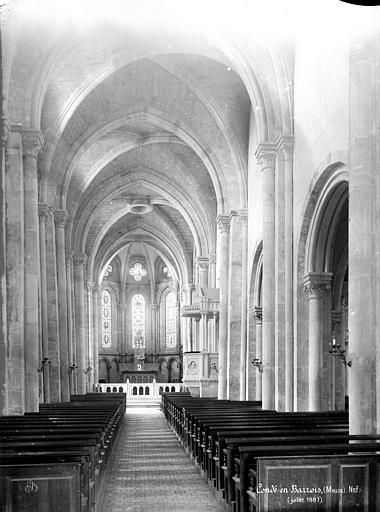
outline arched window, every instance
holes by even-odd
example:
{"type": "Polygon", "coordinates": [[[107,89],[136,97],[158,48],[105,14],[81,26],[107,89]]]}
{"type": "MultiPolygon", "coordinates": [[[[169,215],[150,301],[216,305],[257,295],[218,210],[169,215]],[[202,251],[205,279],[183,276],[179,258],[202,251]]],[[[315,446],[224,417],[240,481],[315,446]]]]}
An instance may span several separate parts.
{"type": "Polygon", "coordinates": [[[132,348],[145,348],[145,297],[141,294],[135,294],[132,299],[132,348]]]}
{"type": "Polygon", "coordinates": [[[174,292],[169,292],[166,297],[165,305],[166,315],[165,313],[166,322],[165,320],[166,330],[166,347],[172,347],[176,346],[177,339],[176,338],[176,325],[177,315],[176,300],[176,296],[174,292]]]}
{"type": "Polygon", "coordinates": [[[111,296],[108,290],[103,290],[101,298],[102,306],[102,316],[101,320],[102,330],[102,348],[108,348],[112,346],[112,303],[111,296]]]}

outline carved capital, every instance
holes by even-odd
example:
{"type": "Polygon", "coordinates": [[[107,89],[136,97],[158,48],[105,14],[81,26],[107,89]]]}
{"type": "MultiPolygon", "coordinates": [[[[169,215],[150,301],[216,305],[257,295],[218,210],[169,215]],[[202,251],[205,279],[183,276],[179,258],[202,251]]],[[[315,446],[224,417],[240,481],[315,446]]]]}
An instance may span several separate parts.
{"type": "Polygon", "coordinates": [[[294,142],[294,135],[290,134],[286,135],[284,135],[280,136],[277,142],[277,147],[278,151],[283,151],[284,156],[286,161],[293,158],[294,142]]]}
{"type": "Polygon", "coordinates": [[[77,253],[72,255],[73,259],[73,262],[74,266],[84,266],[87,260],[87,255],[84,253],[77,253]]]}
{"type": "Polygon", "coordinates": [[[42,134],[39,130],[29,129],[25,129],[27,130],[23,130],[23,138],[22,142],[23,146],[23,152],[24,156],[32,157],[37,159],[38,154],[42,147],[44,142],[42,134]]]}
{"type": "Polygon", "coordinates": [[[276,155],[277,149],[276,144],[268,142],[264,142],[259,144],[256,150],[255,155],[259,164],[262,168],[262,172],[263,171],[268,168],[274,169],[276,155]]]}
{"type": "Polygon", "coordinates": [[[218,228],[221,234],[222,233],[228,233],[230,228],[230,216],[228,215],[219,215],[216,220],[218,228]]]}
{"type": "Polygon", "coordinates": [[[231,210],[229,215],[230,221],[230,222],[234,219],[232,218],[238,217],[239,213],[239,211],[237,210],[231,210]]]}
{"type": "Polygon", "coordinates": [[[262,323],[262,307],[256,306],[255,306],[251,308],[253,318],[256,320],[256,323],[262,323]]]}
{"type": "Polygon", "coordinates": [[[87,288],[89,292],[92,292],[94,290],[95,282],[93,281],[87,280],[87,288]]]}
{"type": "Polygon", "coordinates": [[[325,273],[309,272],[303,276],[304,290],[306,296],[310,299],[321,298],[326,291],[330,289],[331,285],[332,273],[325,273]]]}
{"type": "Polygon", "coordinates": [[[201,256],[196,258],[196,262],[199,269],[207,270],[209,265],[209,259],[210,258],[201,256]]]}
{"type": "Polygon", "coordinates": [[[38,212],[40,220],[45,223],[48,220],[49,212],[50,211],[48,205],[40,203],[38,205],[38,212]]]}
{"type": "Polygon", "coordinates": [[[55,210],[54,214],[54,218],[56,227],[61,228],[63,229],[65,226],[69,217],[69,215],[67,211],[65,210],[55,210]]]}
{"type": "Polygon", "coordinates": [[[243,208],[239,210],[239,215],[242,225],[245,226],[248,224],[248,210],[247,208],[243,208]]]}

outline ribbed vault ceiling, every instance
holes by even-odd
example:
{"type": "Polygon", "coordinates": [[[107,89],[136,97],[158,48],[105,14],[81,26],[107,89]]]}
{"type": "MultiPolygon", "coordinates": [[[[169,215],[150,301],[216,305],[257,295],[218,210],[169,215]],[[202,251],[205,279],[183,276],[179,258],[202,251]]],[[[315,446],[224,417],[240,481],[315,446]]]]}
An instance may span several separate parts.
{"type": "Polygon", "coordinates": [[[40,178],[40,201],[69,212],[71,225],[67,235],[67,250],[87,253],[89,278],[97,281],[105,264],[132,241],[141,245],[142,257],[149,246],[177,269],[181,281],[191,279],[194,254],[206,256],[216,251],[216,215],[246,206],[247,162],[251,104],[245,85],[229,59],[197,29],[182,32],[179,28],[140,23],[96,22],[80,29],[64,18],[49,23],[36,19],[31,23],[21,14],[10,80],[12,95],[9,99],[8,110],[14,121],[39,125],[46,142],[39,158],[40,178]],[[143,216],[130,213],[128,204],[142,196],[153,206],[143,216]],[[19,101],[17,95],[23,96],[25,101],[19,101]]]}

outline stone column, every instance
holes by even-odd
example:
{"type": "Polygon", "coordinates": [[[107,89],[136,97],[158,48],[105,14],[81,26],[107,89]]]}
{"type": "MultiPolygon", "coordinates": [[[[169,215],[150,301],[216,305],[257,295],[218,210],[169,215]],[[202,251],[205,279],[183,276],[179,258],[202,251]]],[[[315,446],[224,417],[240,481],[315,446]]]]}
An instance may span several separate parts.
{"type": "Polygon", "coordinates": [[[76,343],[77,387],[77,392],[83,395],[86,391],[86,361],[85,332],[85,319],[84,276],[86,260],[86,254],[73,254],[74,274],[75,311],[75,327],[76,343]]]}
{"type": "Polygon", "coordinates": [[[42,133],[37,130],[23,130],[23,137],[24,196],[24,227],[25,237],[24,241],[25,261],[24,277],[25,281],[25,369],[25,411],[30,412],[37,412],[39,408],[39,383],[38,368],[40,363],[38,342],[39,338],[39,319],[38,298],[40,262],[39,257],[39,232],[38,209],[38,180],[37,157],[43,143],[42,133]]]}
{"type": "Polygon", "coordinates": [[[99,361],[98,363],[99,355],[99,326],[100,306],[99,302],[100,298],[99,290],[99,286],[94,286],[93,293],[93,302],[94,306],[93,311],[93,321],[94,329],[93,333],[94,337],[94,355],[93,359],[94,367],[93,365],[94,383],[97,387],[99,380],[99,361]]]}
{"type": "Polygon", "coordinates": [[[211,288],[215,288],[216,286],[216,254],[210,254],[209,257],[209,287],[211,288]]]}
{"type": "Polygon", "coordinates": [[[380,368],[379,332],[380,304],[380,259],[379,234],[380,187],[379,136],[378,129],[380,118],[378,93],[380,76],[378,59],[379,35],[372,32],[372,27],[363,39],[352,40],[349,58],[349,234],[349,312],[348,317],[349,339],[349,357],[352,361],[352,366],[349,370],[349,416],[350,434],[374,434],[379,431],[380,419],[380,380],[378,376],[380,368]]]}
{"type": "Polygon", "coordinates": [[[180,301],[178,300],[178,296],[179,294],[177,292],[176,311],[176,339],[177,343],[176,343],[178,348],[183,345],[182,344],[182,333],[180,319],[181,312],[180,301]]]}
{"type": "Polygon", "coordinates": [[[242,290],[243,286],[242,279],[242,238],[241,221],[238,211],[233,210],[230,214],[229,266],[228,275],[228,339],[227,343],[228,349],[228,357],[227,355],[228,367],[227,398],[237,401],[240,397],[240,374],[241,364],[240,360],[241,354],[241,336],[242,326],[241,322],[242,314],[242,290]]]}
{"type": "Polygon", "coordinates": [[[199,351],[200,349],[200,318],[195,318],[194,321],[194,326],[195,326],[194,330],[193,347],[193,351],[199,351]]]}
{"type": "MultiPolygon", "coordinates": [[[[47,285],[47,280],[46,271],[47,267],[46,254],[46,224],[49,212],[47,204],[38,204],[39,220],[39,230],[40,252],[40,296],[41,318],[42,355],[43,359],[49,360],[48,339],[48,308],[47,285]]],[[[50,402],[49,364],[44,365],[42,376],[43,378],[43,388],[44,402],[46,403],[50,402]]]]}
{"type": "MultiPolygon", "coordinates": [[[[255,357],[260,361],[262,361],[262,308],[258,306],[253,308],[253,315],[255,319],[256,323],[256,353],[255,357]]],[[[256,372],[256,400],[262,400],[262,371],[261,373],[257,367],[256,372]]]]}
{"type": "Polygon", "coordinates": [[[220,301],[219,324],[219,358],[218,365],[219,369],[218,390],[218,399],[227,399],[227,349],[228,327],[228,274],[229,252],[229,241],[230,217],[225,215],[219,215],[217,218],[217,223],[220,235],[220,266],[220,301]]]}
{"type": "Polygon", "coordinates": [[[48,216],[45,228],[46,242],[46,261],[47,301],[48,323],[48,353],[50,362],[49,375],[50,397],[52,402],[59,402],[61,398],[60,356],[60,344],[58,294],[56,253],[56,241],[54,217],[54,210],[49,208],[48,216]]]}
{"type": "MultiPolygon", "coordinates": [[[[344,410],[345,404],[345,365],[341,362],[332,356],[332,398],[333,400],[332,405],[334,410],[344,410]]],[[[342,349],[345,349],[345,337],[342,332],[342,310],[333,310],[331,313],[331,320],[332,326],[331,333],[332,343],[340,345],[342,349]]]]}
{"type": "Polygon", "coordinates": [[[248,209],[240,209],[239,214],[241,225],[241,251],[242,255],[241,262],[241,338],[240,345],[241,349],[240,354],[240,400],[247,400],[247,368],[248,346],[248,341],[247,324],[248,320],[247,316],[248,294],[248,285],[247,281],[248,269],[248,264],[247,260],[248,254],[248,209]]]}
{"type": "Polygon", "coordinates": [[[199,348],[201,352],[204,352],[208,350],[208,324],[207,311],[207,307],[203,309],[201,308],[200,328],[199,347],[199,348]]]}
{"type": "MultiPolygon", "coordinates": [[[[122,325],[122,337],[124,349],[125,353],[128,353],[128,340],[127,319],[127,304],[125,295],[125,291],[123,291],[121,297],[120,306],[120,310],[122,325]]],[[[99,345],[102,346],[102,343],[99,345]]]]}
{"type": "Polygon", "coordinates": [[[5,168],[5,164],[7,157],[6,151],[9,131],[9,125],[6,119],[0,117],[1,142],[0,151],[1,151],[0,158],[0,302],[2,306],[0,309],[0,397],[0,416],[7,414],[8,401],[7,394],[7,355],[7,344],[8,338],[6,313],[7,313],[6,271],[6,198],[5,193],[6,187],[5,168]]]}
{"type": "Polygon", "coordinates": [[[216,333],[217,313],[213,312],[211,317],[208,323],[209,324],[208,335],[208,341],[209,339],[208,347],[208,351],[212,353],[215,353],[217,349],[217,342],[216,338],[217,332],[216,333]]]}
{"type": "Polygon", "coordinates": [[[308,298],[309,316],[309,411],[320,411],[322,408],[322,384],[323,362],[324,355],[323,351],[324,329],[324,300],[326,291],[330,289],[331,277],[331,273],[323,273],[309,272],[303,276],[305,292],[308,298]]]}
{"type": "Polygon", "coordinates": [[[66,256],[66,277],[67,287],[66,285],[67,293],[67,318],[68,340],[68,356],[69,376],[69,382],[70,394],[76,394],[76,378],[75,380],[76,372],[72,369],[75,365],[76,357],[76,351],[74,341],[74,325],[73,302],[72,298],[73,294],[72,285],[73,280],[72,279],[72,255],[70,254],[66,256]]]}
{"type": "Polygon", "coordinates": [[[152,350],[153,348],[153,353],[156,354],[158,349],[157,344],[158,335],[157,332],[157,323],[158,309],[158,305],[154,303],[155,304],[151,304],[151,308],[152,326],[152,333],[153,345],[152,350]]]}
{"type": "Polygon", "coordinates": [[[67,289],[66,266],[65,231],[65,226],[68,219],[68,212],[64,210],[56,210],[54,214],[55,222],[56,246],[56,252],[58,292],[59,331],[60,335],[60,363],[61,385],[61,395],[63,403],[70,401],[69,377],[69,352],[67,306],[67,289]]]}
{"type": "Polygon", "coordinates": [[[285,305],[285,411],[293,411],[293,354],[294,350],[293,331],[293,158],[294,138],[291,134],[287,136],[282,136],[279,141],[279,149],[283,151],[284,157],[284,166],[285,218],[284,248],[285,268],[284,284],[285,286],[285,295],[284,299],[285,305]]]}
{"type": "Polygon", "coordinates": [[[262,296],[263,317],[262,336],[263,355],[262,398],[264,409],[274,409],[275,405],[275,317],[275,282],[274,282],[275,270],[275,174],[274,176],[276,145],[269,143],[261,143],[256,152],[256,156],[262,169],[263,195],[263,281],[262,285],[263,289],[262,296]]]}
{"type": "Polygon", "coordinates": [[[94,310],[93,305],[93,293],[95,283],[91,281],[87,281],[87,297],[88,305],[87,309],[88,317],[88,345],[87,350],[88,354],[87,361],[87,387],[88,391],[94,391],[94,331],[93,314],[94,310]]]}
{"type": "MultiPolygon", "coordinates": [[[[183,320],[183,328],[182,332],[183,336],[183,352],[192,352],[192,325],[191,318],[185,317],[183,320]]],[[[193,286],[190,282],[189,284],[183,285],[184,299],[184,305],[190,305],[192,301],[192,297],[191,293],[193,286]]]]}
{"type": "MultiPolygon", "coordinates": [[[[6,273],[7,307],[6,317],[7,325],[7,352],[6,356],[7,366],[7,384],[6,413],[10,415],[19,415],[25,412],[25,373],[24,350],[24,217],[24,200],[22,144],[22,126],[11,126],[7,141],[5,170],[6,230],[6,273]]],[[[34,370],[37,376],[37,364],[34,370]]]]}
{"type": "Polygon", "coordinates": [[[200,256],[196,260],[198,272],[199,285],[203,291],[208,288],[208,284],[209,262],[209,258],[200,256]]]}

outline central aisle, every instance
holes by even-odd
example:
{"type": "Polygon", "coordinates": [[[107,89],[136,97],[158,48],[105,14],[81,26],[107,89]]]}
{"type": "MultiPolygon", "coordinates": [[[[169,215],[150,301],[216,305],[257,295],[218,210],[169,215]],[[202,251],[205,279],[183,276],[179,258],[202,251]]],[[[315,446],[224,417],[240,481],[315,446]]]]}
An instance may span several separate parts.
{"type": "Polygon", "coordinates": [[[176,437],[169,427],[163,415],[158,409],[152,408],[141,409],[135,408],[127,409],[127,415],[116,446],[109,474],[105,485],[102,504],[96,512],[223,512],[223,507],[217,501],[212,491],[204,480],[199,475],[193,463],[185,453],[176,437]]]}

